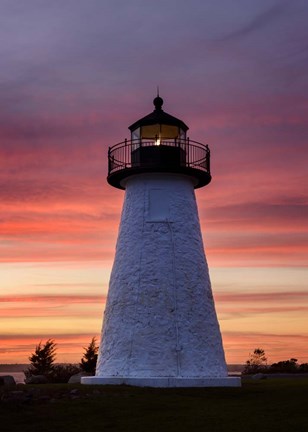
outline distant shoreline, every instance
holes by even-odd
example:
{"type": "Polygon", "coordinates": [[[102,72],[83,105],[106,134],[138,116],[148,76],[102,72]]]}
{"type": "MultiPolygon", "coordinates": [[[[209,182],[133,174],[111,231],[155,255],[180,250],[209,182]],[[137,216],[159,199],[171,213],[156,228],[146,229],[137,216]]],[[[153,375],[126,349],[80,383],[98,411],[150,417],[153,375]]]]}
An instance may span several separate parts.
{"type": "Polygon", "coordinates": [[[22,372],[29,367],[29,364],[0,364],[0,372],[9,372],[7,371],[14,372],[22,372]]]}

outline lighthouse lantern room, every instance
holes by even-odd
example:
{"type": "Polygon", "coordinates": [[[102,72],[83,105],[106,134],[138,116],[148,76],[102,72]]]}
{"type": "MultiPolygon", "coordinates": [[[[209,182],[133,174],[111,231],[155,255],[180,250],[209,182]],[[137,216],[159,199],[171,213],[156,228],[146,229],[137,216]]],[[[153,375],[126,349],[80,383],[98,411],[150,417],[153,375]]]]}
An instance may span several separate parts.
{"type": "Polygon", "coordinates": [[[194,189],[205,186],[211,181],[210,166],[210,151],[207,145],[190,140],[187,136],[188,126],[182,121],[168,114],[162,109],[163,99],[158,96],[154,99],[154,111],[130,126],[131,138],[108,149],[108,183],[116,188],[126,190],[113,266],[104,316],[96,376],[82,378],[83,384],[122,384],[157,387],[240,386],[240,378],[228,377],[218,320],[216,314],[202,238],[194,189]]]}

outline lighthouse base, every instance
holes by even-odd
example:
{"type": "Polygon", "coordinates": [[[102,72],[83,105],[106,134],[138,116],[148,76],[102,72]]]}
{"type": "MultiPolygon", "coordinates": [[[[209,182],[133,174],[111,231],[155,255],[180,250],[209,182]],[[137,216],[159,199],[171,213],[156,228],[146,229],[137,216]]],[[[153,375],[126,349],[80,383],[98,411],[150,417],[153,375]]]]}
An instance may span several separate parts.
{"type": "Polygon", "coordinates": [[[81,377],[81,384],[94,385],[127,385],[141,387],[171,388],[187,387],[241,387],[241,377],[213,377],[193,378],[171,377],[149,377],[145,378],[129,377],[107,377],[94,376],[90,377],[81,377]]]}

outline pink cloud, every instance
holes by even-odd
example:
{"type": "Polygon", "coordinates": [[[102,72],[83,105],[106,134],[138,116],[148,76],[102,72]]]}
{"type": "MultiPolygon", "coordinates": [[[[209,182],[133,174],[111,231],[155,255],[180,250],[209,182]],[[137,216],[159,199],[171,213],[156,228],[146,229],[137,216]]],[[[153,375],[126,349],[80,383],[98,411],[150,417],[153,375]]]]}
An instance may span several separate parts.
{"type": "Polygon", "coordinates": [[[7,295],[5,296],[0,296],[0,309],[2,318],[21,319],[29,317],[37,318],[42,317],[93,317],[97,312],[97,316],[100,317],[103,306],[106,300],[106,296],[102,295],[28,295],[11,296],[7,295]],[[93,306],[98,310],[94,311],[93,306]]]}
{"type": "Polygon", "coordinates": [[[104,297],[97,295],[62,295],[56,294],[58,295],[18,295],[14,296],[8,295],[0,295],[0,304],[3,303],[39,303],[43,302],[45,303],[68,304],[83,303],[81,304],[89,303],[93,303],[105,301],[104,297]]]}
{"type": "Polygon", "coordinates": [[[306,299],[308,299],[308,291],[289,291],[287,292],[248,292],[238,292],[218,293],[214,296],[219,302],[236,303],[256,302],[267,303],[274,301],[277,303],[282,302],[286,302],[288,303],[293,301],[297,302],[301,302],[306,299]]]}
{"type": "Polygon", "coordinates": [[[223,339],[227,362],[230,363],[243,363],[249,358],[249,354],[253,352],[254,349],[259,347],[265,350],[269,364],[277,361],[290,359],[290,358],[294,357],[298,359],[300,363],[308,362],[308,338],[308,334],[288,334],[282,333],[280,334],[251,332],[237,331],[235,332],[223,331],[223,339]]]}

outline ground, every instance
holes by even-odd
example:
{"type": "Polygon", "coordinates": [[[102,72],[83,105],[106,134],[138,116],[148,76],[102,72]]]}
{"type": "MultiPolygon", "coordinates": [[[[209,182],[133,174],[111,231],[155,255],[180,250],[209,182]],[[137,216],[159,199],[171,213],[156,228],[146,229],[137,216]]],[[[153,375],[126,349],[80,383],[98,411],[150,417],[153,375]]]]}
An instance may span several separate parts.
{"type": "Polygon", "coordinates": [[[105,431],[154,432],[175,431],[242,432],[272,431],[283,432],[308,432],[307,404],[308,400],[308,378],[244,380],[242,388],[162,389],[137,388],[126,386],[41,385],[32,386],[20,385],[13,389],[1,388],[0,423],[1,432],[31,432],[35,431],[44,432],[88,432],[105,431]]]}

